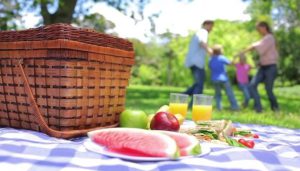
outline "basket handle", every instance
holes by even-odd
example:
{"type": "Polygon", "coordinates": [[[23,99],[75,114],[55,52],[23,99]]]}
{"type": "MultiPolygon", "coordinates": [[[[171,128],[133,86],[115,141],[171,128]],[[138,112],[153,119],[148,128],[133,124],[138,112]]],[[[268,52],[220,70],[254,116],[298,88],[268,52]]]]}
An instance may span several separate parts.
{"type": "MultiPolygon", "coordinates": [[[[55,130],[49,127],[47,123],[45,121],[37,104],[33,94],[28,80],[22,64],[23,64],[23,59],[19,60],[18,64],[24,83],[25,91],[26,91],[28,96],[29,102],[33,109],[33,114],[37,123],[40,127],[42,131],[51,136],[59,138],[71,138],[81,136],[85,136],[87,132],[97,129],[99,129],[99,127],[97,128],[83,129],[79,130],[61,131],[55,130]]],[[[105,128],[114,127],[118,125],[116,124],[108,126],[104,127],[100,127],[103,128],[105,128]]]]}

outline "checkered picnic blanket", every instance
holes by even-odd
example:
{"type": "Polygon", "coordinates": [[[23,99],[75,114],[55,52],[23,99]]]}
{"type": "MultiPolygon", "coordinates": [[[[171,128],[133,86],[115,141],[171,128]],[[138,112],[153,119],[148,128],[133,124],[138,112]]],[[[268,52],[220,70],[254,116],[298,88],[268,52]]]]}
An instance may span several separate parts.
{"type": "MultiPolygon", "coordinates": [[[[249,149],[223,146],[214,144],[210,144],[211,149],[211,153],[202,157],[197,157],[174,161],[152,162],[135,162],[127,161],[116,158],[111,158],[95,153],[87,151],[82,143],[88,139],[86,137],[75,139],[73,141],[60,139],[50,137],[42,133],[26,130],[20,130],[9,128],[0,128],[0,171],[7,171],[29,170],[38,171],[53,171],[57,170],[62,171],[87,170],[122,171],[137,171],[141,170],[166,171],[178,171],[209,170],[239,170],[243,169],[248,170],[300,170],[300,130],[294,130],[270,126],[250,125],[236,123],[236,127],[249,128],[260,135],[260,139],[256,140],[256,145],[254,149],[249,149]]],[[[186,123],[191,125],[191,122],[186,123]]]]}

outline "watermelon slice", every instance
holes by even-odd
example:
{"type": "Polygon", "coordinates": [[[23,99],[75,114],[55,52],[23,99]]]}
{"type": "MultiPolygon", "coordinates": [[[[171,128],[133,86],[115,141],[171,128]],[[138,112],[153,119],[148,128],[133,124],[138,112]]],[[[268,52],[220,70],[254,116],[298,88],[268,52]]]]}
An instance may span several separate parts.
{"type": "Polygon", "coordinates": [[[170,137],[166,135],[154,131],[132,128],[107,128],[109,129],[104,129],[93,131],[88,133],[88,135],[92,141],[100,145],[105,146],[108,150],[128,155],[141,156],[156,157],[160,157],[179,158],[179,153],[178,148],[176,142],[170,137]]]}
{"type": "Polygon", "coordinates": [[[177,145],[180,149],[180,155],[183,156],[193,155],[197,155],[201,154],[201,147],[199,142],[197,138],[191,135],[190,135],[183,133],[174,132],[168,131],[158,131],[169,136],[175,140],[177,144],[177,145]]]}

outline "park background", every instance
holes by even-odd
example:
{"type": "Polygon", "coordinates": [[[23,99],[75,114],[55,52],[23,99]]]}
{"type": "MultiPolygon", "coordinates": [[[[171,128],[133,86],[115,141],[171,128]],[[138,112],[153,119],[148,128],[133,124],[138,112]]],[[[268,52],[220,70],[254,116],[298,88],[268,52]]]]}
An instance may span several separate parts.
{"type": "MultiPolygon", "coordinates": [[[[217,43],[224,45],[224,55],[230,58],[251,43],[259,39],[259,35],[255,32],[255,23],[261,20],[268,21],[272,26],[280,54],[279,67],[279,73],[274,90],[279,102],[281,111],[274,114],[269,108],[269,104],[263,85],[259,86],[263,104],[265,110],[263,114],[256,114],[251,108],[253,101],[249,108],[236,112],[229,111],[227,98],[223,95],[224,111],[213,111],[213,119],[230,119],[236,122],[266,124],[275,125],[292,128],[300,128],[300,0],[294,0],[160,0],[41,0],[0,0],[0,30],[20,30],[59,22],[68,23],[79,27],[92,28],[98,31],[129,39],[134,45],[136,57],[136,63],[132,70],[132,75],[127,94],[126,104],[127,108],[143,110],[149,114],[153,113],[161,106],[168,103],[170,92],[181,92],[193,83],[190,70],[184,67],[184,62],[190,39],[194,32],[199,29],[203,20],[208,19],[215,19],[215,26],[209,37],[209,45],[217,43]]],[[[232,66],[227,68],[238,101],[242,102],[243,97],[236,84],[235,77],[235,70],[232,66]]],[[[209,77],[211,73],[207,72],[204,94],[214,94],[209,77]]],[[[259,56],[254,51],[247,56],[248,62],[254,66],[259,56]]],[[[251,75],[255,75],[256,69],[252,69],[251,75]]]]}

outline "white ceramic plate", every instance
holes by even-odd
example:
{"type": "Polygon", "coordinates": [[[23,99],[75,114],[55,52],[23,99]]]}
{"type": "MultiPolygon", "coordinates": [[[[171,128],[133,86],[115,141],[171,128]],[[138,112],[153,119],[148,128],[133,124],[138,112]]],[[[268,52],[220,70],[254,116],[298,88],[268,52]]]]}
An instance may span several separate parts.
{"type": "Polygon", "coordinates": [[[178,160],[193,157],[200,157],[209,154],[211,150],[206,144],[201,144],[202,153],[196,156],[187,156],[181,157],[177,159],[174,159],[166,157],[140,157],[125,155],[117,153],[116,153],[106,150],[106,148],[97,144],[93,142],[89,139],[87,139],[84,143],[85,148],[90,151],[102,154],[103,155],[110,157],[120,158],[121,159],[135,161],[159,161],[174,160],[178,160]]]}

